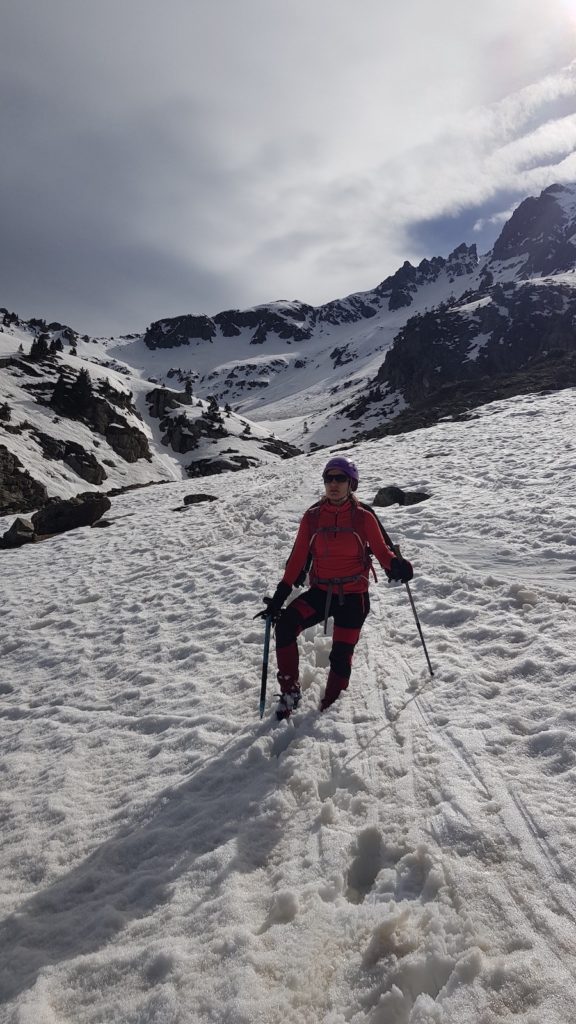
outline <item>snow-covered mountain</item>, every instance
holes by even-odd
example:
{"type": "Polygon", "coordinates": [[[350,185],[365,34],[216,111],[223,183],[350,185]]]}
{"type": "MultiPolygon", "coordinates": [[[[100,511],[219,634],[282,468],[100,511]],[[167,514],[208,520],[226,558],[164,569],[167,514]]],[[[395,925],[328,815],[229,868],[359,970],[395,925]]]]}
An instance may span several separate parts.
{"type": "Polygon", "coordinates": [[[253,419],[274,426],[280,435],[306,448],[359,438],[388,422],[426,399],[450,382],[500,378],[558,350],[573,351],[571,325],[575,309],[576,227],[576,186],[553,185],[536,198],[525,199],[505,225],[492,250],[479,258],[474,245],[461,245],[448,257],[422,261],[417,268],[408,263],[372,290],[315,308],[296,302],[278,302],[243,311],[229,310],[214,316],[187,316],[154,322],[142,338],[129,340],[114,350],[136,366],[152,367],[163,379],[169,372],[190,374],[198,395],[214,394],[220,402],[228,401],[253,419]]]}
{"type": "Polygon", "coordinates": [[[4,309],[0,347],[0,409],[0,445],[37,479],[49,457],[48,492],[66,493],[75,483],[71,442],[82,443],[88,464],[94,458],[106,476],[88,483],[100,489],[240,469],[331,444],[355,442],[371,435],[408,430],[509,394],[576,384],[576,185],[554,185],[522,203],[505,225],[491,252],[479,257],[474,245],[461,244],[449,256],[423,260],[416,268],[408,262],[373,289],[316,307],[284,300],[244,310],[227,310],[212,317],[192,314],[155,321],[143,335],[93,340],[61,325],[36,320],[24,322],[4,309]],[[110,402],[117,412],[102,434],[97,411],[71,423],[55,410],[51,395],[61,370],[72,379],[84,367],[95,381],[99,402],[110,402]],[[19,342],[27,346],[41,334],[63,350],[34,367],[16,353],[19,342]],[[140,444],[141,457],[129,462],[109,443],[114,432],[140,444]],[[42,380],[22,379],[40,372],[42,380]],[[64,445],[64,456],[47,454],[56,451],[64,445]],[[34,430],[21,427],[28,419],[34,430]]]}
{"type": "MultiPolygon", "coordinates": [[[[341,410],[369,389],[384,356],[408,318],[410,307],[433,308],[448,295],[460,295],[477,265],[476,247],[460,246],[447,258],[424,260],[415,268],[408,263],[372,290],[316,307],[283,300],[244,311],[230,310],[213,316],[184,316],[155,322],[142,337],[108,342],[111,354],[164,381],[189,378],[196,394],[232,404],[236,410],[275,431],[281,437],[307,449],[347,439],[358,432],[358,425],[341,410]]],[[[401,394],[388,396],[387,409],[390,415],[404,407],[401,394]]],[[[369,420],[361,426],[368,430],[369,420]]]]}

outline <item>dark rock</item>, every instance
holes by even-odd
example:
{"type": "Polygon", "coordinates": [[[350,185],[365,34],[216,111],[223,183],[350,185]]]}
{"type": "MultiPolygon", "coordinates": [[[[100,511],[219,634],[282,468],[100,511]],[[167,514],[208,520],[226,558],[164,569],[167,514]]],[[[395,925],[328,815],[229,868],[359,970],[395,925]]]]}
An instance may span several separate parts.
{"type": "Polygon", "coordinates": [[[7,423],[11,418],[11,411],[10,406],[6,403],[0,403],[0,422],[7,423]]]}
{"type": "Polygon", "coordinates": [[[404,499],[402,503],[404,506],[408,506],[416,504],[426,500],[430,499],[431,495],[425,492],[414,492],[408,491],[404,493],[404,499]]]}
{"type": "Polygon", "coordinates": [[[253,331],[251,344],[262,344],[271,332],[283,339],[302,341],[311,337],[314,318],[314,308],[305,304],[294,301],[294,303],[272,303],[243,311],[237,310],[226,310],[212,317],[187,315],[154,322],[148,329],[144,337],[145,344],[151,349],[176,347],[199,341],[212,341],[219,328],[224,337],[234,337],[239,335],[242,329],[249,329],[253,331]]]}
{"type": "Polygon", "coordinates": [[[29,473],[22,466],[18,458],[8,451],[4,445],[0,445],[0,514],[8,514],[29,511],[37,508],[45,502],[48,496],[44,485],[34,480],[29,473]]]}
{"type": "Polygon", "coordinates": [[[279,456],[283,459],[289,459],[301,454],[303,450],[288,442],[280,440],[276,438],[270,438],[265,441],[258,444],[262,450],[279,456]]]}
{"type": "Polygon", "coordinates": [[[32,521],[37,535],[43,536],[58,534],[80,527],[93,525],[111,506],[110,500],[106,495],[93,492],[84,492],[71,499],[65,500],[54,498],[48,500],[39,511],[32,516],[32,521]]]}
{"type": "Polygon", "coordinates": [[[242,330],[248,328],[253,330],[251,344],[261,344],[266,341],[268,334],[273,333],[285,340],[306,340],[311,337],[314,314],[313,307],[298,302],[263,305],[246,311],[232,310],[225,311],[216,315],[213,320],[221,329],[224,336],[235,336],[242,330]]]}
{"type": "Polygon", "coordinates": [[[356,358],[355,354],[350,352],[350,347],[347,343],[347,345],[336,347],[330,352],[330,358],[332,359],[334,368],[344,365],[352,361],[356,358]]]}
{"type": "Polygon", "coordinates": [[[380,507],[387,507],[396,504],[403,504],[404,492],[401,488],[391,485],[379,489],[372,503],[374,505],[380,507]]]}
{"type": "Polygon", "coordinates": [[[18,517],[7,532],[0,538],[0,549],[10,549],[17,548],[34,541],[35,537],[34,527],[30,521],[18,517]]]}
{"type": "Polygon", "coordinates": [[[191,505],[206,501],[213,501],[218,500],[216,496],[211,495],[207,494],[198,493],[196,494],[191,494],[184,496],[183,502],[184,506],[191,505]]]}
{"type": "Polygon", "coordinates": [[[351,295],[342,300],[335,300],[321,306],[315,311],[317,322],[325,322],[335,325],[346,323],[353,323],[363,319],[369,319],[377,314],[380,304],[376,299],[376,293],[373,293],[375,302],[366,302],[366,293],[358,295],[351,295]]]}
{"type": "Polygon", "coordinates": [[[432,496],[424,492],[412,492],[404,490],[395,485],[391,485],[379,489],[373,501],[373,505],[381,507],[387,507],[394,504],[398,504],[403,506],[407,506],[415,504],[430,498],[432,496]]]}
{"type": "Polygon", "coordinates": [[[144,340],[147,347],[151,349],[163,349],[186,345],[192,340],[200,340],[211,341],[216,333],[215,321],[206,316],[183,315],[178,317],[165,319],[152,323],[145,333],[144,340]]]}
{"type": "Polygon", "coordinates": [[[152,458],[147,438],[141,431],[125,422],[118,422],[118,418],[105,431],[106,441],[118,455],[128,463],[133,463],[141,459],[151,462],[152,458]]]}
{"type": "Polygon", "coordinates": [[[67,465],[82,479],[96,486],[101,484],[108,476],[93,454],[86,451],[83,446],[76,442],[54,438],[40,431],[34,431],[34,437],[40,443],[45,458],[51,460],[58,460],[63,462],[67,465]]]}
{"type": "Polygon", "coordinates": [[[409,288],[395,288],[390,295],[388,307],[390,311],[395,311],[410,306],[412,302],[413,296],[409,288]]]}
{"type": "Polygon", "coordinates": [[[165,388],[156,388],[146,394],[146,400],[148,404],[150,415],[155,418],[162,418],[182,405],[182,396],[165,388]]]}
{"type": "Polygon", "coordinates": [[[80,478],[87,482],[97,486],[104,482],[108,478],[104,469],[99,463],[93,454],[86,451],[81,445],[71,441],[67,441],[65,445],[64,463],[70,467],[80,478]]]}
{"type": "Polygon", "coordinates": [[[235,472],[244,469],[252,468],[258,465],[258,460],[247,456],[237,454],[226,459],[218,458],[208,458],[197,460],[189,465],[186,469],[187,476],[192,478],[203,476],[217,475],[226,472],[235,472]]]}

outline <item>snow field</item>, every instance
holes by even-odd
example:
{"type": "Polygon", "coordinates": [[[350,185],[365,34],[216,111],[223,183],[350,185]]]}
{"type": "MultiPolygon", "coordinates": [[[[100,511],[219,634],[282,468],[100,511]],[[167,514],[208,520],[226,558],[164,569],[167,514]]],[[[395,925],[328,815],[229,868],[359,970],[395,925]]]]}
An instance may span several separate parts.
{"type": "Polygon", "coordinates": [[[574,391],[545,397],[523,397],[485,407],[476,418],[354,448],[364,501],[388,482],[433,493],[430,502],[381,510],[383,523],[417,568],[412,590],[436,674],[430,678],[406,594],[379,575],[347,694],[323,717],[315,712],[327,672],[330,641],[317,627],[300,639],[303,707],[288,724],[273,722],[274,661],[271,657],[267,717],[257,717],[264,626],[252,617],[280,578],[302,511],[317,497],[325,452],[258,470],[148,489],[114,498],[109,530],[83,530],[4,555],[0,637],[1,805],[0,1019],[10,1024],[235,1022],[357,1024],[564,1024],[571,1020],[576,982],[575,638],[574,391]],[[221,500],[175,512],[184,492],[209,491],[221,500]]]}

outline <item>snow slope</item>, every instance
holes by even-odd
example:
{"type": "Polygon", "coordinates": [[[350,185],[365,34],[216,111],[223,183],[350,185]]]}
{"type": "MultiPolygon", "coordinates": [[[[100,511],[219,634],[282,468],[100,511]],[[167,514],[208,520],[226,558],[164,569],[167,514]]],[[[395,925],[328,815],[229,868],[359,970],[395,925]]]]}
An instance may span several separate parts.
{"type": "Polygon", "coordinates": [[[372,613],[362,633],[349,692],[322,718],[315,711],[324,682],[330,641],[315,628],[301,640],[304,706],[291,723],[273,723],[273,681],[266,719],[257,716],[263,630],[252,617],[280,576],[302,511],[317,496],[325,453],[201,482],[221,500],[173,513],[193,484],[176,483],[114,498],[108,530],[83,530],[2,555],[3,599],[0,609],[1,848],[0,1019],[8,1024],[233,1024],[568,1024],[576,995],[576,707],[576,530],[573,483],[576,466],[576,394],[566,391],[546,397],[522,397],[482,408],[477,419],[359,445],[353,452],[362,472],[360,496],[369,501],[382,483],[431,491],[432,499],[419,505],[382,510],[382,520],[417,568],[413,591],[436,672],[429,677],[404,588],[372,585],[372,613]]]}
{"type": "Polygon", "coordinates": [[[28,354],[34,335],[27,329],[12,327],[0,331],[0,405],[7,401],[11,412],[8,429],[0,421],[0,442],[47,490],[49,496],[71,497],[82,491],[138,486],[186,479],[187,475],[196,475],[195,466],[217,461],[233,466],[235,462],[257,464],[277,461],[290,448],[278,443],[271,432],[231,412],[219,410],[220,420],[210,423],[207,417],[208,403],[199,399],[187,400],[183,390],[176,385],[166,389],[175,402],[160,417],[152,415],[148,397],[155,389],[149,379],[126,364],[109,358],[102,346],[77,339],[75,356],[65,349],[54,361],[34,364],[25,372],[23,363],[9,364],[19,358],[18,345],[28,354]],[[83,369],[88,372],[95,392],[105,382],[115,393],[130,394],[134,404],[130,411],[122,410],[120,415],[132,427],[144,434],[149,446],[150,457],[128,462],[111,447],[105,437],[88,424],[55,412],[49,404],[37,401],[37,393],[29,389],[44,385],[47,397],[51,394],[60,370],[71,370],[75,376],[83,369]],[[61,460],[47,459],[37,433],[57,441],[79,443],[85,452],[97,460],[106,475],[102,484],[96,485],[81,477],[61,460]],[[184,434],[200,426],[199,433],[183,451],[174,451],[165,435],[167,421],[185,419],[184,434]]]}

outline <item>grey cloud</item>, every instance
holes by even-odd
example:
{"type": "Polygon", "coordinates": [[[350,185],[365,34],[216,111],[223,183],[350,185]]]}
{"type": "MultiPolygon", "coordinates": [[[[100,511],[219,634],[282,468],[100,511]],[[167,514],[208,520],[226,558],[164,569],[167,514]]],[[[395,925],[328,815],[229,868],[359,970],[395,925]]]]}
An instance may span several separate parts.
{"type": "Polygon", "coordinates": [[[0,254],[3,305],[58,319],[75,319],[80,330],[90,333],[137,329],[154,317],[194,309],[219,308],[221,298],[236,294],[225,270],[211,271],[201,260],[210,229],[205,210],[220,208],[238,177],[213,154],[201,117],[189,103],[184,111],[151,110],[111,125],[61,122],[58,111],[46,103],[41,113],[24,90],[10,92],[6,83],[0,81],[12,117],[4,120],[4,138],[16,139],[18,144],[5,148],[1,173],[5,197],[0,254]],[[181,136],[182,121],[189,127],[189,138],[181,136]]]}
{"type": "MultiPolygon", "coordinates": [[[[345,0],[295,0],[288,5],[262,0],[168,0],[160,7],[154,0],[49,0],[20,0],[4,12],[0,45],[2,243],[0,247],[1,303],[22,312],[65,320],[90,333],[134,331],[160,316],[189,311],[210,312],[284,296],[316,303],[371,286],[413,254],[431,255],[461,227],[453,213],[463,209],[474,224],[490,196],[504,195],[505,181],[486,182],[472,172],[476,163],[498,145],[497,132],[509,140],[570,107],[570,97],[555,95],[521,107],[501,130],[492,119],[479,143],[461,117],[469,100],[482,103],[491,90],[510,81],[509,62],[492,66],[489,84],[482,64],[494,40],[493,20],[501,19],[506,40],[526,10],[555,33],[561,21],[543,13],[539,0],[485,0],[483,11],[467,9],[465,34],[461,3],[445,0],[423,10],[420,0],[393,7],[378,0],[364,0],[360,14],[345,0]],[[406,32],[409,18],[419,13],[419,33],[406,32]],[[437,243],[425,226],[437,228],[437,243]]],[[[562,53],[555,43],[548,57],[552,64],[562,53]]],[[[533,46],[527,29],[521,46],[533,46]]]]}

